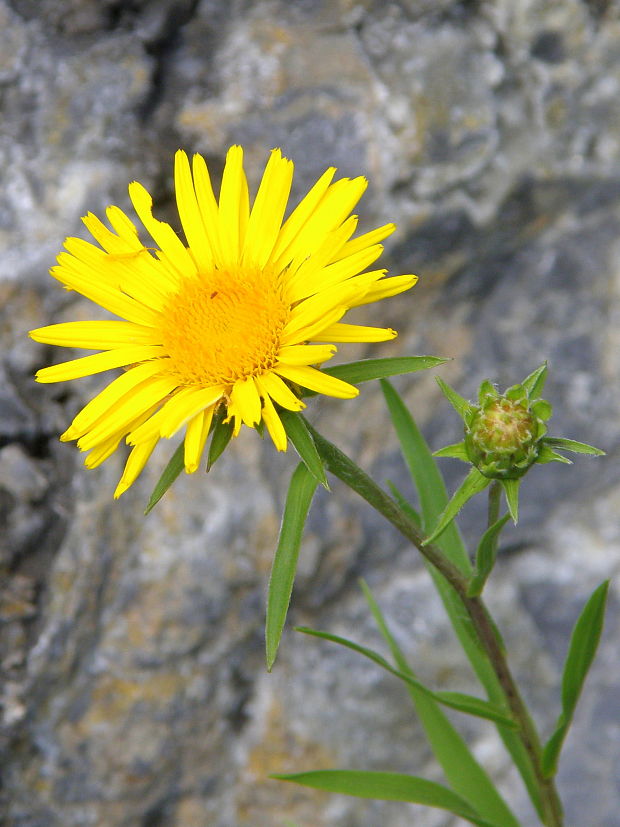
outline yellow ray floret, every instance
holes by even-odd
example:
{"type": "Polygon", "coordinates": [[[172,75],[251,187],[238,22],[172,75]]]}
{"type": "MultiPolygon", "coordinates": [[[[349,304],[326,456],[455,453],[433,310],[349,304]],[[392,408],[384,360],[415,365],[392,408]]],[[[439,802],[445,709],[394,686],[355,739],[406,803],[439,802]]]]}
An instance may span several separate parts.
{"type": "Polygon", "coordinates": [[[293,165],[277,148],[271,152],[253,202],[249,194],[241,147],[232,146],[227,154],[218,198],[203,157],[177,152],[173,175],[182,236],[154,215],[151,195],[138,181],[129,184],[129,195],[138,218],[150,238],[140,239],[136,224],[115,205],[107,209],[108,226],[90,212],[83,220],[96,244],[69,237],[51,273],[60,283],[116,315],[116,320],[63,322],[32,330],[32,338],[45,344],[98,351],[39,370],[38,382],[58,382],[123,368],[77,415],[61,439],[76,441],[87,454],[85,464],[92,469],[112,455],[123,441],[133,446],[114,496],[119,496],[134,483],[160,439],[167,439],[184,429],[184,468],[190,474],[198,469],[213,422],[228,422],[235,437],[243,425],[254,428],[264,425],[277,450],[287,450],[287,435],[278,410],[301,411],[300,388],[347,400],[357,395],[357,388],[320,370],[336,351],[336,342],[381,342],[397,335],[392,329],[342,323],[348,309],[401,293],[415,284],[416,276],[386,277],[386,270],[366,270],[382,253],[382,241],[396,229],[392,223],[353,238],[359,220],[351,213],[367,186],[366,178],[334,180],[335,167],[327,170],[284,221],[293,178],[293,165]]]}

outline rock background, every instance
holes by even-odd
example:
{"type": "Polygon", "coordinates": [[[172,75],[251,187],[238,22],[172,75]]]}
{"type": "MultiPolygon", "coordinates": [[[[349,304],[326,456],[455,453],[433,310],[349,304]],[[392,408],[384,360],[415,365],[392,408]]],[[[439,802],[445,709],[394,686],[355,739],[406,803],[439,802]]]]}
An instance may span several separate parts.
{"type": "MultiPolygon", "coordinates": [[[[553,431],[604,447],[608,458],[541,467],[527,479],[519,527],[508,531],[489,595],[539,721],[548,729],[557,713],[558,682],[570,629],[585,597],[602,579],[617,574],[620,562],[619,377],[620,349],[620,3],[616,0],[335,0],[230,0],[0,0],[0,552],[1,556],[0,651],[4,727],[0,821],[15,827],[378,827],[451,827],[459,822],[437,811],[323,795],[266,779],[270,772],[334,766],[401,770],[439,778],[402,688],[352,655],[287,631],[274,673],[264,672],[262,630],[266,582],[293,457],[278,457],[252,433],[242,434],[208,477],[182,478],[146,520],[141,511],[167,457],[163,451],[121,502],[110,499],[121,465],[116,456],[96,472],[86,472],[74,447],[56,441],[72,415],[99,388],[98,378],[56,386],[35,386],[31,373],[57,355],[25,338],[25,330],[54,321],[92,317],[97,310],[58,289],[46,273],[67,234],[82,233],[79,216],[113,202],[127,208],[126,185],[136,177],[154,191],[160,213],[173,219],[172,154],[179,146],[204,153],[216,172],[230,143],[242,142],[255,181],[271,146],[279,145],[295,162],[297,196],[331,163],[344,175],[367,174],[372,184],[359,209],[364,227],[397,220],[399,232],[388,244],[384,260],[393,272],[419,272],[421,282],[409,296],[367,310],[365,317],[401,330],[395,344],[342,350],[345,356],[427,353],[456,357],[441,373],[468,397],[485,376],[506,387],[549,358],[553,431]]],[[[365,576],[421,675],[436,687],[474,689],[418,561],[397,536],[336,484],[332,495],[318,495],[309,520],[290,620],[379,644],[355,582],[365,576]]],[[[571,827],[620,826],[620,669],[617,656],[620,615],[615,584],[602,645],[561,764],[560,783],[571,827]]],[[[407,478],[377,390],[369,387],[353,402],[313,401],[311,419],[365,467],[407,488],[407,478]]],[[[434,447],[458,440],[458,425],[429,375],[397,382],[434,447]]],[[[467,724],[467,734],[527,827],[537,822],[489,727],[467,724]]],[[[482,518],[482,506],[464,512],[464,534],[473,538],[482,518]]],[[[463,467],[446,460],[449,485],[456,485],[463,467]]]]}

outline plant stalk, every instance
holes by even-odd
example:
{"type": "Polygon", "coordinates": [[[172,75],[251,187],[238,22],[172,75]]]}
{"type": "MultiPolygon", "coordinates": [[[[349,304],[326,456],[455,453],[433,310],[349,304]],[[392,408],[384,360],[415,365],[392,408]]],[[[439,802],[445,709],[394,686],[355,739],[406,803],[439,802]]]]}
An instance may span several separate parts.
{"type": "MultiPolygon", "coordinates": [[[[488,499],[488,509],[487,528],[489,528],[495,524],[499,518],[501,495],[501,485],[497,480],[493,480],[489,488],[488,499]]],[[[497,536],[494,545],[494,551],[497,544],[497,536]]]]}
{"type": "MultiPolygon", "coordinates": [[[[424,536],[413,522],[387,494],[345,454],[306,423],[328,470],[364,499],[398,529],[443,576],[453,588],[468,614],[481,644],[486,653],[504,693],[507,704],[518,727],[517,732],[528,756],[540,791],[543,814],[543,823],[548,827],[563,827],[562,807],[553,778],[544,777],[541,765],[542,747],[538,733],[519,691],[495,631],[495,626],[481,597],[467,597],[468,580],[460,569],[447,559],[439,547],[434,544],[422,545],[424,536]]],[[[498,483],[496,491],[491,487],[489,494],[489,526],[498,519],[501,489],[498,483]]]]}

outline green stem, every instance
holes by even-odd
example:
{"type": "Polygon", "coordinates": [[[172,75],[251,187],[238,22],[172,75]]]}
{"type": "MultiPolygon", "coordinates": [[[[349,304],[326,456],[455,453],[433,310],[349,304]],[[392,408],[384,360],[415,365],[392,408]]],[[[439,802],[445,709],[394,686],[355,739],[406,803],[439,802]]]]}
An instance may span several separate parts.
{"type": "MultiPolygon", "coordinates": [[[[481,597],[467,597],[468,581],[461,571],[447,559],[439,547],[434,544],[422,545],[424,536],[408,516],[379,486],[348,457],[306,423],[327,469],[358,494],[398,529],[443,576],[453,588],[468,614],[481,644],[486,653],[504,693],[508,706],[517,725],[519,737],[529,758],[540,792],[543,814],[543,823],[548,827],[563,827],[562,809],[553,778],[545,778],[541,765],[542,748],[539,735],[518,689],[495,630],[494,623],[481,597]]],[[[501,490],[498,485],[496,494],[491,486],[489,506],[489,525],[497,520],[499,509],[499,494],[501,490]]]]}
{"type": "MultiPolygon", "coordinates": [[[[487,526],[489,528],[495,524],[499,518],[501,494],[501,484],[496,480],[494,480],[489,488],[488,501],[488,513],[487,526]]],[[[497,544],[497,536],[494,543],[494,551],[497,544]]]]}

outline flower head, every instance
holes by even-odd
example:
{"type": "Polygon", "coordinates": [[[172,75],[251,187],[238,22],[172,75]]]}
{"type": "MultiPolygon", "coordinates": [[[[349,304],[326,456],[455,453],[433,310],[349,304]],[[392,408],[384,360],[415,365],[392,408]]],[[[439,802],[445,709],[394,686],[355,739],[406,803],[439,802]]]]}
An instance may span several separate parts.
{"type": "Polygon", "coordinates": [[[82,220],[100,247],[78,238],[68,238],[51,275],[62,283],[108,310],[122,320],[69,322],[39,328],[29,333],[35,341],[100,352],[45,368],[36,373],[38,382],[66,381],[115,368],[126,369],[81,410],[61,439],[76,440],[90,469],[100,464],[125,440],[133,447],[114,496],[120,496],[136,480],[160,438],[169,438],[184,428],[184,468],[189,474],[197,470],[215,413],[231,425],[234,437],[245,426],[265,426],[278,450],[287,450],[287,437],[277,409],[302,410],[301,388],[344,399],[357,396],[357,388],[316,368],[332,357],[339,342],[379,342],[397,336],[393,330],[342,323],[348,309],[404,292],[417,281],[411,274],[385,279],[386,271],[366,269],[381,255],[381,241],[395,229],[392,223],[352,239],[358,219],[350,213],[367,187],[365,178],[333,180],[335,168],[328,168],[284,222],[294,164],[273,149],[251,206],[240,146],[228,150],[218,201],[214,194],[204,157],[177,152],[175,160],[176,199],[185,241],[167,224],[152,217],[152,198],[140,183],[130,183],[129,194],[137,215],[156,245],[144,246],[132,221],[115,205],[106,210],[111,229],[90,213],[82,220]]]}
{"type": "Polygon", "coordinates": [[[444,509],[432,533],[426,538],[425,543],[431,542],[443,532],[467,501],[495,482],[503,488],[510,514],[516,524],[518,515],[519,487],[523,476],[533,465],[553,462],[572,463],[557,450],[593,455],[603,455],[602,451],[590,445],[570,439],[548,437],[546,422],[552,416],[552,406],[540,396],[547,378],[547,364],[543,363],[520,383],[509,388],[502,395],[489,380],[483,381],[478,392],[478,405],[471,404],[441,379],[437,379],[442,391],[464,422],[465,440],[436,451],[433,456],[457,458],[471,465],[469,473],[444,509]]]}
{"type": "Polygon", "coordinates": [[[465,448],[468,458],[483,476],[493,479],[517,479],[524,475],[532,464],[537,460],[547,428],[545,422],[551,415],[551,407],[545,400],[539,399],[531,401],[525,388],[521,385],[512,386],[501,396],[492,384],[486,380],[481,386],[478,406],[471,406],[465,417],[465,448]]]}

